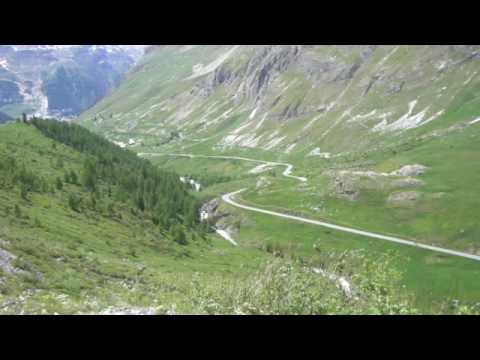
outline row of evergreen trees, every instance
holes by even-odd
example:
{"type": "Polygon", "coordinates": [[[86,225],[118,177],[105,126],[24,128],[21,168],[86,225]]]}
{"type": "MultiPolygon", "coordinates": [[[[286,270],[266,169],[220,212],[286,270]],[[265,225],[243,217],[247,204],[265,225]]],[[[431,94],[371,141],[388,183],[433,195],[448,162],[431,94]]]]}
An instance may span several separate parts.
{"type": "Polygon", "coordinates": [[[129,203],[146,216],[151,217],[152,221],[168,229],[175,224],[184,224],[191,227],[199,223],[198,216],[199,204],[198,200],[189,194],[185,185],[180,182],[176,174],[159,169],[146,160],[140,158],[133,152],[123,149],[103,138],[78,125],[59,121],[34,118],[30,122],[46,136],[88,155],[83,167],[80,180],[70,174],[69,178],[77,183],[77,179],[88,191],[95,193],[99,184],[103,184],[115,190],[113,195],[116,200],[129,203]]]}

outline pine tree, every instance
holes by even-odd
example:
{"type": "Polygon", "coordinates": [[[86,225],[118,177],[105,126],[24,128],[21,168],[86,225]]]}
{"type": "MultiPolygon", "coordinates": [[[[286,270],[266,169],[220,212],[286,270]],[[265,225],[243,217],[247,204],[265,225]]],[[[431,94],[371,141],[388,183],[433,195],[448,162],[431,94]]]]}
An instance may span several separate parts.
{"type": "Polygon", "coordinates": [[[62,190],[63,188],[63,184],[62,180],[58,177],[56,179],[56,186],[57,190],[62,190]]]}
{"type": "Polygon", "coordinates": [[[15,206],[15,217],[18,219],[20,219],[22,216],[21,210],[19,205],[17,203],[15,206]]]}
{"type": "Polygon", "coordinates": [[[90,196],[90,201],[92,210],[96,210],[96,206],[97,202],[93,193],[90,196]]]}
{"type": "Polygon", "coordinates": [[[68,203],[71,209],[77,212],[79,212],[79,208],[80,202],[81,201],[78,197],[73,194],[70,194],[69,196],[68,203]]]}
{"type": "Polygon", "coordinates": [[[21,198],[25,200],[28,200],[28,192],[27,188],[25,184],[21,184],[20,189],[21,198]]]}
{"type": "Polygon", "coordinates": [[[181,245],[187,245],[187,241],[185,233],[181,225],[177,224],[175,224],[171,227],[170,231],[170,235],[171,239],[181,245]]]}
{"type": "Polygon", "coordinates": [[[82,174],[83,180],[83,184],[88,191],[94,192],[96,189],[96,176],[95,165],[88,161],[84,164],[83,176],[82,174]]]}
{"type": "Polygon", "coordinates": [[[76,185],[77,183],[78,185],[78,177],[74,170],[71,170],[70,175],[70,179],[71,183],[76,185]]]}

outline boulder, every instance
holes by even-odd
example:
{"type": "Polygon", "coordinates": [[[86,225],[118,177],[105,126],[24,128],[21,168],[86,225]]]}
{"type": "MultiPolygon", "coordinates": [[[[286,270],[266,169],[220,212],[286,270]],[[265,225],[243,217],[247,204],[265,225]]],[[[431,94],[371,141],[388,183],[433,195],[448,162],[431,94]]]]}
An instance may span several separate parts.
{"type": "Polygon", "coordinates": [[[418,176],[424,174],[427,169],[427,167],[417,164],[413,164],[415,165],[408,165],[404,166],[398,170],[392,172],[391,175],[398,176],[403,176],[407,177],[412,176],[418,176]]]}
{"type": "Polygon", "coordinates": [[[415,202],[420,196],[419,192],[413,191],[407,191],[405,192],[398,192],[391,194],[388,198],[388,202],[393,203],[408,203],[415,202]]]}

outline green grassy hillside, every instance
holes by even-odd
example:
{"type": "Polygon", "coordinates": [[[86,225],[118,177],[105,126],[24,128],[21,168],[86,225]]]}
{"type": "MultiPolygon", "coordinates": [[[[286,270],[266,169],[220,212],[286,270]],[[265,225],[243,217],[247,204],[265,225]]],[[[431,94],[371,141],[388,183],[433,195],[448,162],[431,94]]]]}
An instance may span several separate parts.
{"type": "MultiPolygon", "coordinates": [[[[158,290],[168,279],[198,270],[207,273],[228,271],[229,265],[217,260],[216,251],[221,251],[226,259],[233,263],[248,259],[248,251],[238,254],[193,226],[179,224],[186,241],[178,244],[177,234],[163,225],[155,225],[148,213],[135,208],[134,203],[116,196],[119,185],[110,183],[106,177],[97,179],[95,192],[90,191],[84,182],[84,165],[93,156],[46,137],[32,125],[15,123],[0,127],[0,152],[1,244],[0,303],[8,305],[0,310],[8,313],[29,312],[48,312],[97,311],[108,306],[132,305],[143,306],[156,304],[151,297],[161,296],[158,290]],[[137,293],[129,293],[132,287],[142,288],[137,293]],[[194,256],[196,261],[184,261],[194,256]]],[[[183,184],[177,181],[180,190],[169,189],[172,194],[183,189],[183,184]]],[[[116,164],[120,168],[123,160],[116,164]]],[[[255,264],[256,259],[248,262],[255,264]]]]}

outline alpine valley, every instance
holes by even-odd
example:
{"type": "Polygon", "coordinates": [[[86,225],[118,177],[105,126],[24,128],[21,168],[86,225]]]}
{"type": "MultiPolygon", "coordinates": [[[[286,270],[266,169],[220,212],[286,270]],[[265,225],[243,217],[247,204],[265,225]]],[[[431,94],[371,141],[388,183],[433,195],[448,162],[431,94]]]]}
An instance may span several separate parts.
{"type": "Polygon", "coordinates": [[[480,314],[480,223],[477,213],[480,202],[480,46],[448,45],[225,45],[78,46],[0,46],[0,122],[0,185],[0,311],[7,313],[200,314],[480,314]],[[45,117],[68,118],[71,122],[58,122],[45,117]]]}

